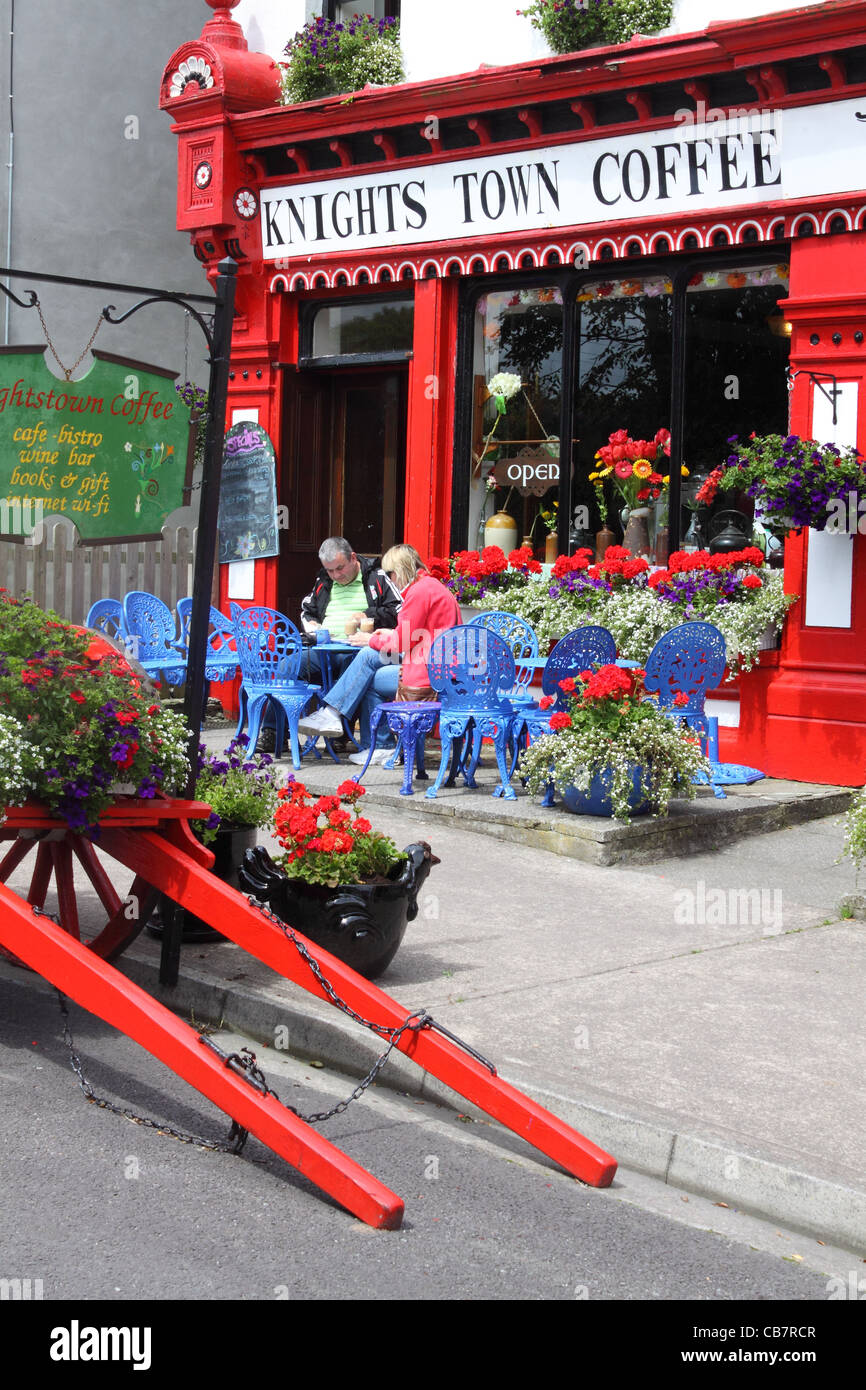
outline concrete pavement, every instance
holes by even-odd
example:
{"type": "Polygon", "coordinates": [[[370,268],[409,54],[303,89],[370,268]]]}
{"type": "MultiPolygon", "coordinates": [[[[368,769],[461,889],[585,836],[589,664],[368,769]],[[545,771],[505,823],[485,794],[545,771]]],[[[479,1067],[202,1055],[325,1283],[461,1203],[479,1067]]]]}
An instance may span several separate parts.
{"type": "MultiPolygon", "coordinates": [[[[862,1011],[866,923],[840,914],[840,903],[857,888],[851,861],[836,863],[843,841],[838,813],[707,849],[695,840],[687,857],[665,856],[661,843],[649,863],[605,866],[523,842],[518,816],[502,840],[472,824],[490,801],[489,788],[455,797],[447,814],[421,797],[398,798],[399,773],[369,770],[367,814],[400,844],[427,838],[440,858],[421,897],[421,911],[380,985],[410,1010],[422,1007],[496,1063],[501,1074],[616,1156],[620,1163],[863,1254],[866,1243],[862,1011]]],[[[290,1052],[362,1075],[380,1050],[373,1036],[229,944],[184,947],[181,983],[171,992],[157,986],[158,945],[144,934],[119,963],[122,969],[196,1022],[224,1022],[273,1046],[288,1037],[290,1052]]],[[[399,1089],[446,1099],[463,1112],[472,1109],[400,1055],[390,1060],[380,1080],[399,1089]]],[[[305,784],[322,791],[356,770],[319,763],[303,767],[305,784]]],[[[826,789],[794,788],[791,798],[819,798],[826,789]]],[[[784,788],[766,786],[763,799],[785,801],[784,788]]],[[[221,746],[224,732],[210,730],[206,741],[221,746]]],[[[538,805],[525,799],[526,812],[538,819],[538,805]]]]}

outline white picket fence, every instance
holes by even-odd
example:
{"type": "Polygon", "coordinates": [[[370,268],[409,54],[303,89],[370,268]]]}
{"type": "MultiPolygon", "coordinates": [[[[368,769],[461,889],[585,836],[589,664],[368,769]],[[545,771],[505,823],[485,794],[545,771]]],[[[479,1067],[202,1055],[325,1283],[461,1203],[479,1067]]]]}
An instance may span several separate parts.
{"type": "Polygon", "coordinates": [[[82,623],[92,603],[101,598],[121,598],[131,590],[144,590],[155,594],[173,609],[178,598],[192,594],[195,533],[190,526],[171,524],[163,529],[161,541],[130,541],[109,545],[81,544],[75,532],[64,519],[57,517],[44,521],[42,536],[35,545],[0,539],[0,585],[16,596],[30,595],[37,603],[69,621],[82,623]]]}

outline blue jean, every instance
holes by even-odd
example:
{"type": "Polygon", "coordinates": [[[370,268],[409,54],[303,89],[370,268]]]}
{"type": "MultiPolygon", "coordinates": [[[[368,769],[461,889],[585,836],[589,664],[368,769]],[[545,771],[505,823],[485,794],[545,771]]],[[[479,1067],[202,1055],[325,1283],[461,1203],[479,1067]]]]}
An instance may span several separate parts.
{"type": "MultiPolygon", "coordinates": [[[[383,702],[393,700],[397,690],[400,668],[369,646],[360,650],[326,696],[327,704],[345,716],[352,716],[359,708],[361,748],[370,747],[370,721],[373,710],[383,702]]],[[[387,723],[380,723],[377,733],[376,747],[386,747],[392,742],[387,723]]]]}

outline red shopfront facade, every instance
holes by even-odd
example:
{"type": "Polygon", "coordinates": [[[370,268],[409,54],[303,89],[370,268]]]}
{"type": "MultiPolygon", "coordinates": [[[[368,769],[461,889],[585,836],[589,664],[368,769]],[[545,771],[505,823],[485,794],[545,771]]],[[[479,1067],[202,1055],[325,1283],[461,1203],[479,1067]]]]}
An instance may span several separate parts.
{"type": "MultiPolygon", "coordinates": [[[[670,423],[676,459],[711,468],[731,433],[792,432],[866,447],[866,2],[847,0],[677,36],[285,108],[277,105],[278,73],[272,59],[249,51],[228,4],[208,0],[214,12],[199,38],[181,46],[166,68],[160,97],[179,139],[178,220],[210,279],[226,253],[239,263],[228,420],[257,419],[275,442],[279,499],[289,520],[279,558],[221,567],[220,600],[272,604],[295,617],[325,535],[345,534],[362,554],[404,539],[429,555],[477,544],[491,458],[523,460],[548,483],[558,462],[559,483],[541,503],[500,493],[525,531],[552,497],[558,498],[560,550],[566,548],[573,507],[592,495],[585,478],[595,449],[621,424],[643,437],[670,423]],[[498,422],[484,406],[486,380],[516,367],[524,386],[520,403],[498,422]]],[[[781,650],[739,684],[722,732],[722,756],[780,776],[846,785],[862,783],[866,769],[866,538],[808,535],[786,542],[786,589],[801,596],[787,623],[781,650]]]]}

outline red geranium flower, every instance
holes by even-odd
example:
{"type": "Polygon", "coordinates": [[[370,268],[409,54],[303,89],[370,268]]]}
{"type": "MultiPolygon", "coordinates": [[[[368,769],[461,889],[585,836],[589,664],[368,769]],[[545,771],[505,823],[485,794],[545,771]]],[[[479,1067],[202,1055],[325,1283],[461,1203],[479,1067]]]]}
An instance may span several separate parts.
{"type": "Polygon", "coordinates": [[[567,713],[559,711],[551,715],[549,723],[551,730],[556,731],[562,730],[572,727],[572,721],[571,716],[567,713]]]}

